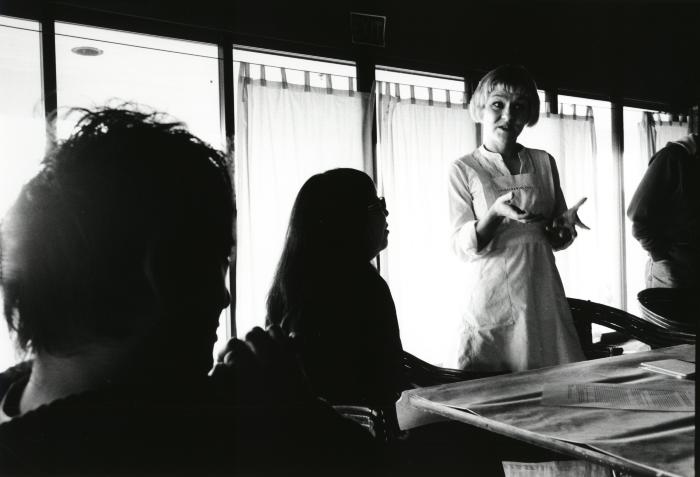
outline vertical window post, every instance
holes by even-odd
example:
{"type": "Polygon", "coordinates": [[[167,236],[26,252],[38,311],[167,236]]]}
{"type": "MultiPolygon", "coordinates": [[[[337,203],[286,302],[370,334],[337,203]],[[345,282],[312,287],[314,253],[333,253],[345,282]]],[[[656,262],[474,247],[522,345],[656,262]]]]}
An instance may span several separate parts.
{"type": "Polygon", "coordinates": [[[48,6],[41,21],[41,51],[42,83],[42,91],[46,122],[46,127],[47,149],[51,147],[56,137],[57,83],[56,74],[55,33],[53,11],[48,6]]]}
{"type": "MultiPolygon", "coordinates": [[[[367,55],[362,55],[356,62],[357,82],[358,92],[363,93],[370,94],[375,80],[375,62],[370,59],[367,55]]],[[[379,188],[379,168],[377,162],[378,133],[377,128],[379,111],[375,108],[377,98],[370,98],[370,101],[374,99],[375,104],[368,104],[368,107],[374,108],[375,113],[372,121],[371,144],[371,158],[368,159],[371,161],[371,177],[379,188]]],[[[375,259],[377,271],[381,271],[381,260],[379,254],[375,259]]],[[[368,158],[365,156],[365,165],[368,158]]]]}
{"type": "Polygon", "coordinates": [[[627,310],[627,301],[626,236],[625,221],[626,219],[624,181],[624,167],[623,160],[624,154],[623,109],[622,103],[618,98],[612,101],[611,116],[612,136],[613,156],[617,170],[618,182],[618,199],[620,206],[618,207],[619,217],[620,237],[619,235],[620,279],[619,285],[622,309],[627,310]]]}
{"type": "Polygon", "coordinates": [[[550,106],[549,113],[554,114],[559,114],[558,101],[558,95],[556,91],[549,89],[545,89],[545,100],[550,106]]]}
{"type": "MultiPolygon", "coordinates": [[[[375,80],[375,63],[368,56],[364,55],[356,61],[357,81],[357,88],[360,93],[370,94],[375,80]]],[[[379,179],[378,177],[377,156],[377,140],[378,134],[376,116],[372,126],[371,165],[371,175],[376,184],[379,179]]],[[[374,115],[378,114],[377,110],[374,115]]]]}
{"type": "MultiPolygon", "coordinates": [[[[474,75],[466,74],[465,77],[465,90],[467,93],[467,106],[471,101],[478,84],[478,81],[474,79],[474,75]]],[[[477,146],[481,145],[482,141],[482,131],[481,124],[477,123],[475,126],[476,138],[475,138],[477,146]]]]}
{"type": "MultiPolygon", "coordinates": [[[[225,140],[225,151],[232,167],[231,173],[234,195],[234,208],[236,207],[235,203],[236,191],[235,186],[234,140],[234,85],[233,56],[233,42],[229,35],[225,34],[218,41],[219,100],[219,105],[221,132],[225,140]]],[[[237,221],[234,221],[234,246],[231,252],[229,274],[230,302],[230,319],[227,324],[226,337],[237,337],[236,320],[236,279],[237,239],[237,221]]]]}

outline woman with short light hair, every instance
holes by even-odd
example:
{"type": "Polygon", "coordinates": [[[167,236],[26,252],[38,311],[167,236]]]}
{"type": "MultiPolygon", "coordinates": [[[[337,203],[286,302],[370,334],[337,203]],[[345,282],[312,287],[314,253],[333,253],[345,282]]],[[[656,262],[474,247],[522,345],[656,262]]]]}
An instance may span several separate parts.
{"type": "Polygon", "coordinates": [[[526,148],[516,142],[525,126],[533,126],[538,122],[540,101],[533,78],[522,66],[505,65],[488,72],[480,81],[468,107],[474,121],[481,123],[483,144],[470,154],[452,163],[449,179],[449,198],[452,250],[463,261],[467,278],[456,361],[459,368],[486,371],[519,371],[570,362],[584,359],[552,251],[568,247],[575,238],[576,210],[583,201],[568,211],[560,185],[555,160],[545,151],[526,148]]]}

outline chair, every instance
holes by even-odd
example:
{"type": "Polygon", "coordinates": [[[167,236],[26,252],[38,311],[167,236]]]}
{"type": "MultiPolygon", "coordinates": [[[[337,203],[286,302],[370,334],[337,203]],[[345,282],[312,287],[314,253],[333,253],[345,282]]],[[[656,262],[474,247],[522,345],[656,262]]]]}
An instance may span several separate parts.
{"type": "Polygon", "coordinates": [[[349,419],[357,423],[370,433],[377,441],[385,443],[389,438],[389,434],[387,431],[387,423],[382,411],[370,407],[358,405],[332,405],[333,409],[345,418],[349,419]]]}
{"type": "Polygon", "coordinates": [[[690,289],[668,288],[649,288],[639,292],[637,296],[643,318],[665,329],[693,334],[697,331],[697,309],[694,303],[696,292],[690,289]]]}
{"type": "Polygon", "coordinates": [[[653,349],[681,344],[695,344],[695,333],[680,332],[676,330],[663,328],[649,321],[619,309],[587,300],[568,298],[575,326],[585,354],[588,359],[592,359],[621,353],[605,343],[592,343],[591,324],[595,323],[612,329],[626,340],[633,339],[637,340],[648,345],[653,349]]]}
{"type": "Polygon", "coordinates": [[[506,373],[502,372],[480,372],[440,367],[427,362],[404,350],[403,357],[403,364],[404,372],[407,377],[410,384],[414,387],[423,387],[474,379],[493,376],[506,373]]]}

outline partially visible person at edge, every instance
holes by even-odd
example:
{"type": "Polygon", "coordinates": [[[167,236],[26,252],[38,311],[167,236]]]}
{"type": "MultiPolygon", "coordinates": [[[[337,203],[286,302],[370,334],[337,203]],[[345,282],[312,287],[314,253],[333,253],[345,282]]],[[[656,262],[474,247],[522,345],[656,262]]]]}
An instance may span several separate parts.
{"type": "Polygon", "coordinates": [[[576,210],[584,200],[568,211],[554,158],[545,151],[527,148],[516,142],[525,125],[534,126],[539,118],[539,98],[534,80],[524,67],[505,65],[488,72],[479,83],[469,105],[472,118],[482,126],[483,144],[470,154],[458,159],[452,164],[449,176],[449,206],[452,250],[464,263],[466,277],[464,308],[455,359],[459,368],[486,371],[518,371],[571,362],[584,359],[562,283],[556,267],[553,251],[567,248],[575,238],[576,210]]]}
{"type": "Polygon", "coordinates": [[[632,222],[632,233],[649,255],[645,276],[646,288],[687,288],[698,289],[700,268],[700,212],[697,198],[693,197],[700,177],[700,154],[698,148],[698,133],[694,133],[669,143],[650,158],[648,167],[628,206],[627,215],[632,222]]]}
{"type": "Polygon", "coordinates": [[[280,325],[285,332],[295,334],[306,373],[315,392],[335,404],[352,404],[368,406],[383,411],[392,430],[398,431],[394,404],[402,390],[408,387],[402,371],[402,349],[395,307],[389,288],[370,262],[388,244],[387,211],[384,199],[377,196],[373,181],[365,173],[352,169],[334,169],[310,177],[301,188],[293,205],[286,240],[267,301],[267,323],[280,325]]]}
{"type": "Polygon", "coordinates": [[[366,431],[338,415],[309,391],[286,338],[279,328],[252,329],[245,342],[231,339],[211,377],[213,347],[220,313],[230,300],[224,281],[232,246],[235,211],[229,172],[224,157],[163,115],[108,108],[84,113],[72,136],[48,152],[41,171],[24,187],[0,228],[1,273],[5,317],[19,344],[32,358],[0,374],[0,472],[4,475],[183,475],[315,475],[358,474],[372,470],[374,447],[366,431]]]}

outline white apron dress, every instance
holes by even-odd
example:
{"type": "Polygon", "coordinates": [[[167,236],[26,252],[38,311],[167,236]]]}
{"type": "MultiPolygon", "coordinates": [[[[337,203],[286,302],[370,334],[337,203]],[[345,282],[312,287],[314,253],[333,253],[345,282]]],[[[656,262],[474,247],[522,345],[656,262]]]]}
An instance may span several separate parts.
{"type": "MultiPolygon", "coordinates": [[[[480,250],[476,250],[475,221],[492,205],[496,198],[510,191],[514,191],[514,203],[523,209],[551,219],[555,211],[555,188],[548,154],[543,151],[522,148],[519,155],[526,173],[510,175],[500,155],[485,150],[483,146],[471,154],[456,161],[450,177],[450,208],[454,231],[453,246],[464,261],[466,286],[456,359],[457,366],[463,369],[491,371],[518,371],[583,360],[583,355],[551,247],[544,233],[545,221],[523,224],[506,218],[498,228],[492,241],[480,250]],[[470,221],[470,210],[475,219],[470,221]]],[[[556,209],[565,208],[565,204],[560,204],[556,209]]]]}

